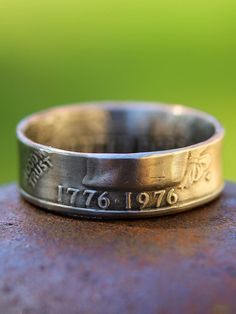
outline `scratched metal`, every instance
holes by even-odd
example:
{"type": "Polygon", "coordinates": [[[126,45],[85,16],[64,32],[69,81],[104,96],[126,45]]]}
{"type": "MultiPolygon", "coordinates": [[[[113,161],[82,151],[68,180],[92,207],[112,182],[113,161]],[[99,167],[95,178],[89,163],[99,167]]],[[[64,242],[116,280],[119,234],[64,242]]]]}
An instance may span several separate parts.
{"type": "Polygon", "coordinates": [[[37,313],[63,313],[136,313],[236,313],[236,184],[228,183],[222,197],[207,206],[178,215],[146,220],[114,221],[105,221],[79,220],[53,215],[36,208],[21,200],[16,185],[10,185],[0,188],[0,313],[37,313]]]}

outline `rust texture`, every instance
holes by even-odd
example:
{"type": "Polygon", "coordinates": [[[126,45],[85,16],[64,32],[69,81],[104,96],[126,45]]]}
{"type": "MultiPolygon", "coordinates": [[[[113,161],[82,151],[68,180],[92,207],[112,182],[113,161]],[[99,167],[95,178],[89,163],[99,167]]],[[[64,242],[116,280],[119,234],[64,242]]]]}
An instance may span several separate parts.
{"type": "Polygon", "coordinates": [[[181,214],[153,219],[121,221],[103,221],[79,220],[54,215],[37,209],[20,199],[16,184],[0,187],[0,313],[21,313],[25,314],[32,313],[90,313],[136,313],[236,313],[236,184],[227,183],[223,196],[207,206],[181,214]]]}

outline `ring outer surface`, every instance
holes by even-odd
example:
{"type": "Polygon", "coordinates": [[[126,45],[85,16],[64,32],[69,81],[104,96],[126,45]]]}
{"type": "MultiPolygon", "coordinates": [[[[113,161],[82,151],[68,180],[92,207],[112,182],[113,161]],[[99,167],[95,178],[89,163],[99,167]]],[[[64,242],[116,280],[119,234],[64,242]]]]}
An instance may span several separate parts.
{"type": "MultiPolygon", "coordinates": [[[[19,150],[20,194],[31,203],[44,209],[65,215],[76,217],[111,219],[152,217],[172,214],[188,210],[207,203],[219,196],[224,187],[221,156],[224,130],[217,120],[211,116],[197,110],[177,105],[166,105],[143,103],[134,104],[126,103],[98,103],[99,108],[113,110],[121,107],[125,110],[134,110],[139,106],[164,109],[174,114],[187,114],[200,117],[213,124],[216,132],[208,140],[186,147],[162,151],[121,154],[115,153],[83,153],[63,150],[39,144],[30,140],[23,134],[28,122],[38,114],[35,114],[21,121],[17,128],[17,134],[19,150]],[[33,165],[31,171],[36,173],[37,183],[29,184],[29,164],[33,165]]],[[[86,108],[95,105],[85,104],[78,104],[86,108]]]]}

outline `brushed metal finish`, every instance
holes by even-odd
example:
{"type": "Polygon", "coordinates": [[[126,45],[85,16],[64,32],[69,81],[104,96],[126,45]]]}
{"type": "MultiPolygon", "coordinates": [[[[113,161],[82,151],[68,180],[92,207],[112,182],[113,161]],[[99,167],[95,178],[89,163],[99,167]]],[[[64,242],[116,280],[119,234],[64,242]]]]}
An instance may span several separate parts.
{"type": "Polygon", "coordinates": [[[208,202],[218,196],[222,190],[224,185],[221,162],[221,154],[224,131],[219,122],[209,115],[192,109],[177,105],[171,106],[167,105],[144,103],[129,103],[108,102],[110,103],[82,104],[59,107],[35,114],[23,120],[17,127],[17,134],[19,145],[20,188],[22,196],[34,204],[46,209],[59,212],[67,215],[103,218],[123,218],[148,217],[174,213],[186,210],[208,202]]]}

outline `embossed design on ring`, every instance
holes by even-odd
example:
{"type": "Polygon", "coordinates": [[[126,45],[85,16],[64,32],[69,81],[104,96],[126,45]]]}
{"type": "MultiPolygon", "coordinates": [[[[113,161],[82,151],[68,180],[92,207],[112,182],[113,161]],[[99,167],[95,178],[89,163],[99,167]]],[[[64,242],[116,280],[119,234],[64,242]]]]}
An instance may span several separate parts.
{"type": "Polygon", "coordinates": [[[193,156],[190,152],[189,155],[185,173],[184,178],[179,187],[179,189],[183,190],[184,189],[189,189],[193,184],[197,182],[205,175],[206,181],[209,181],[210,176],[210,172],[208,170],[210,166],[212,159],[210,154],[204,153],[203,153],[198,156],[193,156]]]}
{"type": "Polygon", "coordinates": [[[36,151],[35,149],[35,151],[31,153],[27,161],[25,171],[25,178],[28,183],[34,188],[44,173],[48,171],[49,168],[52,168],[52,162],[50,157],[46,152],[40,151],[36,151]]]}

